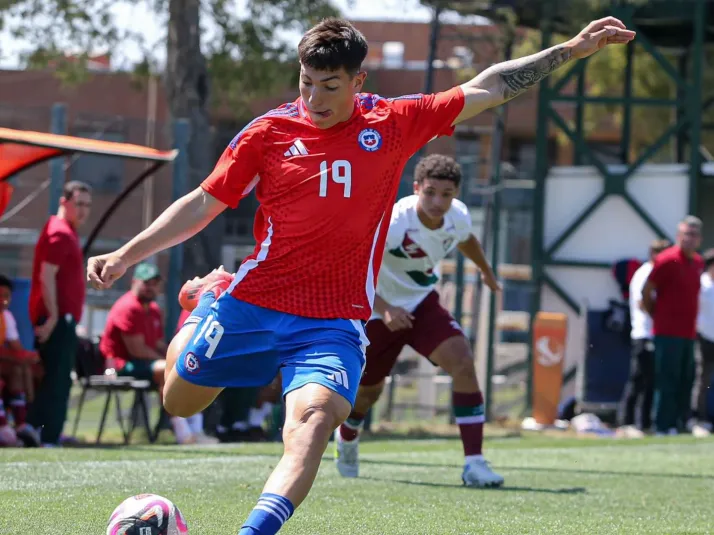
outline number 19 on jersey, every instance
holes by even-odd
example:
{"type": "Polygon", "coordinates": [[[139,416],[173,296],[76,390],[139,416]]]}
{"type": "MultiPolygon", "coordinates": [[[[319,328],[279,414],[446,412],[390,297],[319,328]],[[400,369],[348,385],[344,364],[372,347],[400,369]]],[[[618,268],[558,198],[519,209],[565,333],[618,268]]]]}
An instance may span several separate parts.
{"type": "Polygon", "coordinates": [[[351,165],[349,161],[345,160],[335,160],[330,167],[327,161],[322,161],[320,165],[320,182],[319,197],[327,197],[328,191],[328,174],[331,175],[332,182],[343,185],[343,196],[348,199],[351,194],[351,165]]]}

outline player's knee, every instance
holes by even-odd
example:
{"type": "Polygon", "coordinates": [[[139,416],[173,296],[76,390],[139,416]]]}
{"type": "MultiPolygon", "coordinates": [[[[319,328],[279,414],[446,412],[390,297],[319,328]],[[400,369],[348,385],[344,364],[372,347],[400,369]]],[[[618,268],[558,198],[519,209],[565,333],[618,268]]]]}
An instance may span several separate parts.
{"type": "Polygon", "coordinates": [[[300,411],[298,417],[285,423],[283,437],[287,449],[292,445],[299,448],[304,445],[326,443],[334,429],[344,421],[349,414],[349,405],[342,407],[329,404],[310,404],[300,411]]]}
{"type": "Polygon", "coordinates": [[[451,376],[460,377],[470,379],[476,379],[475,366],[473,361],[470,357],[470,355],[460,355],[455,358],[454,357],[451,368],[451,376]]]}

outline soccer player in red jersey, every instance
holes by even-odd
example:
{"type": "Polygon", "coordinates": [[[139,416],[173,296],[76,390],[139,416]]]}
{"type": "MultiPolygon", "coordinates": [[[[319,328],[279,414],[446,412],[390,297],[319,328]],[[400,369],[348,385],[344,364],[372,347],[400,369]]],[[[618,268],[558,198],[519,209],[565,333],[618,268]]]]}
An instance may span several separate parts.
{"type": "MultiPolygon", "coordinates": [[[[300,97],[252,121],[233,139],[203,184],[170,206],[153,224],[117,251],[88,260],[88,279],[96,289],[109,288],[131,265],[195,235],[228,206],[234,208],[254,187],[260,204],[255,219],[256,250],[242,264],[228,287],[217,300],[214,291],[205,291],[191,315],[169,345],[163,406],[173,415],[187,417],[206,408],[224,387],[258,386],[270,383],[280,369],[286,406],[283,456],[238,535],[274,535],[309,493],[331,433],[351,412],[365,360],[364,323],[370,318],[389,220],[401,173],[408,159],[433,137],[452,134],[456,124],[519,95],[558,68],[578,58],[589,56],[607,44],[628,42],[635,37],[619,20],[610,17],[594,22],[568,42],[524,58],[491,67],[467,83],[438,94],[414,95],[390,99],[361,92],[367,74],[360,69],[368,51],[365,39],[348,21],[327,18],[304,34],[298,48],[300,63],[300,97]]],[[[215,273],[206,280],[207,288],[215,285],[215,273]]]]}

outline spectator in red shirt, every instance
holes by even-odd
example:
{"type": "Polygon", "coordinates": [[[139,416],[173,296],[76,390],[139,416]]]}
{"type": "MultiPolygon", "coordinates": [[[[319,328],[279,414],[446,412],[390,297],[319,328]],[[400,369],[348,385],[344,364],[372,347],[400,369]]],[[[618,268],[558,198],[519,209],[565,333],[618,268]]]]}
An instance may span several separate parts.
{"type": "Polygon", "coordinates": [[[655,426],[658,434],[676,434],[686,425],[695,373],[694,342],[695,338],[701,275],[704,269],[703,259],[697,252],[701,239],[702,221],[695,217],[689,216],[679,224],[676,245],[665,250],[658,255],[643,291],[642,307],[653,319],[653,328],[655,347],[655,426]]]}
{"type": "MultiPolygon", "coordinates": [[[[100,344],[100,350],[107,360],[110,367],[114,368],[119,376],[128,376],[151,381],[157,388],[161,396],[164,383],[165,358],[167,347],[164,337],[164,324],[162,312],[155,300],[161,292],[162,278],[159,269],[153,264],[141,263],[135,269],[130,290],[117,300],[110,310],[100,344]]],[[[172,422],[177,440],[181,443],[204,442],[212,442],[211,438],[203,435],[201,413],[189,419],[173,417],[172,422]]]]}
{"type": "Polygon", "coordinates": [[[163,314],[155,301],[161,291],[162,279],[157,266],[145,263],[136,266],[130,290],[117,300],[110,309],[100,343],[100,349],[111,367],[121,376],[128,376],[151,381],[161,391],[164,381],[165,357],[167,345],[164,339],[163,327],[163,314]]]}
{"type": "Polygon", "coordinates": [[[41,441],[48,446],[58,445],[66,417],[71,385],[71,373],[74,367],[78,343],[76,328],[81,319],[85,297],[85,284],[84,261],[77,230],[89,217],[91,206],[91,191],[88,185],[77,181],[72,181],[65,184],[57,215],[51,216],[41,231],[34,254],[29,305],[30,318],[35,328],[38,349],[44,372],[28,415],[27,421],[36,429],[41,429],[41,441]]]}

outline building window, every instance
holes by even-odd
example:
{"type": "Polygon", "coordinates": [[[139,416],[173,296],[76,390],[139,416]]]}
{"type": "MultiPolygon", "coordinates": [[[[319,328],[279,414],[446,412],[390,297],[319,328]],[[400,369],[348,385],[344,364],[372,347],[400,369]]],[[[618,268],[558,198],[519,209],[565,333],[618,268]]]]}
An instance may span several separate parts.
{"type": "MultiPolygon", "coordinates": [[[[95,192],[113,194],[121,193],[125,169],[125,160],[120,157],[102,156],[90,154],[82,154],[72,160],[69,170],[69,174],[72,180],[78,180],[89,184],[95,192]]],[[[115,132],[106,132],[99,134],[94,131],[79,131],[74,133],[75,136],[114,142],[124,142],[123,134],[115,132]]]]}
{"type": "Polygon", "coordinates": [[[391,69],[399,69],[403,67],[404,63],[404,55],[405,47],[403,42],[389,41],[391,42],[385,42],[382,47],[382,64],[384,68],[391,69]]]}

